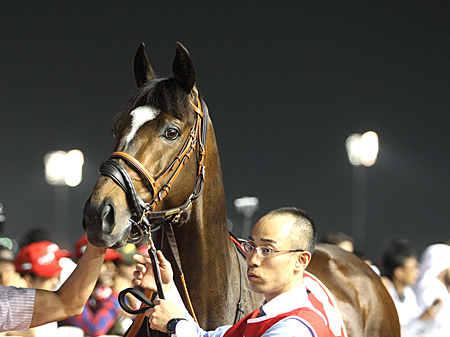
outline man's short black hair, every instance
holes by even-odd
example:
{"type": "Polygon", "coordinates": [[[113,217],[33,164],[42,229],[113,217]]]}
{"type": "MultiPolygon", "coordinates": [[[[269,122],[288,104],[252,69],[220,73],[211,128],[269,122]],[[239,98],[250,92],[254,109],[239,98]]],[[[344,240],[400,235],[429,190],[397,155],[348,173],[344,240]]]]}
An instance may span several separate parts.
{"type": "Polygon", "coordinates": [[[316,228],[313,220],[306,212],[301,209],[294,207],[284,207],[272,211],[267,214],[269,216],[292,216],[296,220],[293,225],[291,229],[290,241],[292,245],[291,249],[304,249],[308,250],[311,254],[314,252],[317,236],[316,228]]]}
{"type": "Polygon", "coordinates": [[[402,239],[394,239],[388,247],[383,253],[380,262],[380,268],[382,272],[382,275],[387,277],[392,281],[394,270],[398,267],[404,266],[407,259],[410,258],[418,258],[415,250],[409,241],[402,239]]]}

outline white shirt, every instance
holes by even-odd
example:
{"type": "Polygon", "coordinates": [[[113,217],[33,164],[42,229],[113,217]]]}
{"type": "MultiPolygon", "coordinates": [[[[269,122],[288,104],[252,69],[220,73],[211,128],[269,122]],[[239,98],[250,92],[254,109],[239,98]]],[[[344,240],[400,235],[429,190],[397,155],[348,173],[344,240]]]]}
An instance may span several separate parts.
{"type": "Polygon", "coordinates": [[[435,299],[440,298],[443,302],[443,306],[433,320],[428,321],[428,327],[425,332],[432,336],[438,335],[438,333],[446,334],[444,336],[450,336],[450,295],[445,285],[436,278],[428,278],[422,280],[417,286],[418,302],[422,309],[428,308],[433,303],[435,299]]]}
{"type": "MultiPolygon", "coordinates": [[[[262,309],[266,316],[260,317],[263,318],[268,316],[272,317],[284,313],[289,312],[300,307],[307,306],[313,308],[308,299],[306,288],[304,285],[300,285],[276,297],[262,306],[262,309]]],[[[186,321],[180,321],[176,326],[176,337],[219,337],[224,335],[231,325],[224,326],[220,327],[213,331],[206,332],[197,325],[186,309],[177,290],[166,293],[166,299],[176,304],[185,315],[186,321]]],[[[313,336],[310,330],[298,319],[289,317],[275,324],[262,335],[265,337],[289,337],[300,336],[309,337],[313,336]]]]}
{"type": "Polygon", "coordinates": [[[21,288],[12,287],[12,286],[7,287],[0,285],[0,332],[11,331],[27,331],[30,326],[33,314],[35,298],[35,289],[21,288]]]}
{"type": "Polygon", "coordinates": [[[450,267],[450,246],[445,244],[433,244],[425,249],[420,258],[420,273],[414,289],[419,307],[424,310],[432,305],[434,301],[439,297],[442,301],[443,305],[439,312],[433,320],[427,321],[428,327],[423,336],[450,336],[450,294],[444,284],[440,281],[437,278],[442,271],[450,267]]]}
{"type": "Polygon", "coordinates": [[[396,307],[401,327],[401,336],[410,336],[417,335],[423,332],[426,326],[426,322],[419,318],[423,312],[418,306],[416,297],[414,292],[411,287],[406,286],[403,290],[403,298],[400,297],[391,281],[389,284],[386,284],[387,289],[391,296],[396,307]]]}

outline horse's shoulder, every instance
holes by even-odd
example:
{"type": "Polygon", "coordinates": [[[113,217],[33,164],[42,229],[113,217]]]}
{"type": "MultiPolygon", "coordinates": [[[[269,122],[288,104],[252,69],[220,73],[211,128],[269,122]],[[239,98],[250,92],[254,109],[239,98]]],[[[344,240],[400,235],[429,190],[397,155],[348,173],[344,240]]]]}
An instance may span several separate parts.
{"type": "Polygon", "coordinates": [[[347,292],[352,293],[357,289],[378,288],[380,282],[379,277],[370,267],[367,263],[354,254],[346,251],[334,245],[328,244],[318,244],[312,258],[307,270],[316,276],[332,290],[343,289],[347,292]]]}

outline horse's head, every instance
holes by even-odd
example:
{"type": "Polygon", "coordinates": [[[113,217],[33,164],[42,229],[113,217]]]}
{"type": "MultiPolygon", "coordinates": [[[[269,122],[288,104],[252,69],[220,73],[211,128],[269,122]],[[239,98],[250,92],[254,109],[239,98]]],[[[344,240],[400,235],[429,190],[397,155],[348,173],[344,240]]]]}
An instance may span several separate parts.
{"type": "MultiPolygon", "coordinates": [[[[133,70],[138,89],[135,95],[125,104],[122,112],[118,115],[114,125],[115,141],[114,153],[111,159],[121,165],[129,176],[136,193],[144,203],[149,203],[154,211],[169,209],[183,204],[197,185],[197,160],[202,156],[196,145],[199,140],[193,139],[193,131],[196,124],[200,125],[197,106],[200,102],[198,91],[195,85],[195,73],[193,63],[188,51],[178,42],[173,66],[173,78],[157,78],[148,61],[143,44],[138,48],[134,59],[133,70]],[[117,153],[131,157],[143,168],[140,170],[123,156],[113,156],[117,153]],[[192,152],[195,158],[188,160],[192,152]],[[180,169],[179,162],[184,162],[180,169]]],[[[103,247],[118,247],[125,243],[132,226],[131,217],[137,215],[124,189],[109,175],[101,175],[98,180],[90,197],[86,202],[83,212],[83,227],[91,244],[103,247]]]]}

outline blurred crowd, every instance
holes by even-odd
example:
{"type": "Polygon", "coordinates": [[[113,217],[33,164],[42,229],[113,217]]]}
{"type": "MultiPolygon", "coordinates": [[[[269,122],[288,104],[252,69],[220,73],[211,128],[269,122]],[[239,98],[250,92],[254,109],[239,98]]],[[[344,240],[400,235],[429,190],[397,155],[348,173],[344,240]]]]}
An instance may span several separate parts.
{"type": "MultiPolygon", "coordinates": [[[[389,244],[381,253],[379,261],[374,265],[371,260],[365,260],[379,276],[392,298],[397,310],[401,327],[401,337],[426,336],[446,337],[450,336],[450,242],[437,243],[429,245],[419,257],[413,244],[404,239],[397,238],[392,240],[389,244]]],[[[353,238],[341,232],[328,232],[322,237],[322,242],[337,245],[343,249],[359,255],[354,249],[355,243],[353,238]]]]}
{"type": "MultiPolygon", "coordinates": [[[[392,298],[397,310],[403,336],[450,336],[450,242],[432,244],[419,256],[411,243],[403,239],[394,239],[381,253],[377,264],[365,259],[365,261],[381,279],[392,298]]],[[[67,337],[122,336],[131,325],[133,317],[122,310],[118,302],[118,295],[121,290],[132,287],[131,282],[135,265],[133,254],[147,255],[146,246],[137,246],[133,244],[127,244],[118,250],[108,249],[95,288],[87,302],[81,315],[63,321],[51,323],[23,332],[12,332],[0,333],[0,336],[23,336],[50,337],[63,335],[67,337]]],[[[24,235],[20,241],[16,252],[0,244],[0,285],[57,290],[76,267],[77,260],[82,256],[88,242],[85,235],[79,238],[71,251],[63,250],[51,240],[51,235],[43,229],[35,228],[24,235]]],[[[338,245],[343,249],[359,255],[354,249],[355,243],[352,237],[340,232],[328,232],[322,237],[321,242],[338,245]]],[[[138,308],[140,304],[135,298],[128,298],[130,307],[138,308]]]]}
{"type": "MultiPolygon", "coordinates": [[[[108,249],[94,290],[86,303],[81,315],[63,321],[46,324],[24,332],[15,331],[0,333],[0,336],[29,336],[42,337],[63,336],[67,337],[102,336],[123,336],[131,324],[134,317],[123,311],[118,302],[118,295],[121,290],[131,287],[135,263],[133,259],[134,254],[147,255],[146,246],[137,246],[133,244],[127,244],[118,250],[108,249]]],[[[52,291],[58,289],[70,275],[77,265],[77,261],[83,254],[89,241],[85,235],[78,239],[71,251],[63,250],[51,240],[51,235],[43,229],[36,228],[25,234],[20,241],[16,254],[10,249],[0,244],[0,285],[43,289],[52,291]]],[[[134,297],[127,298],[130,307],[137,309],[140,304],[134,297]]]]}

